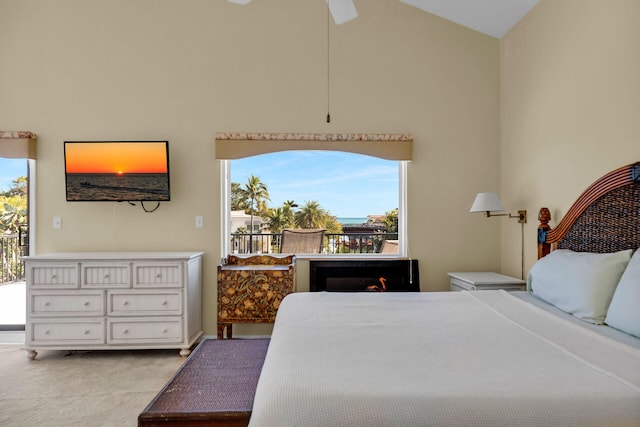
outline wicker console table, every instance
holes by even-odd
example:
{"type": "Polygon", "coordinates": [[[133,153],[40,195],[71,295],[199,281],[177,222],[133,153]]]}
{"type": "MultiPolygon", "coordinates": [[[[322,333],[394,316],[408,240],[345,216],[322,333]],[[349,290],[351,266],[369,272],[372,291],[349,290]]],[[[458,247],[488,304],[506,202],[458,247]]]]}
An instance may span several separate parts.
{"type": "Polygon", "coordinates": [[[282,298],[295,291],[295,255],[279,256],[268,256],[264,255],[245,257],[241,257],[230,255],[217,270],[218,293],[217,306],[217,334],[219,339],[224,338],[225,329],[227,338],[232,338],[232,323],[273,323],[282,298]]]}

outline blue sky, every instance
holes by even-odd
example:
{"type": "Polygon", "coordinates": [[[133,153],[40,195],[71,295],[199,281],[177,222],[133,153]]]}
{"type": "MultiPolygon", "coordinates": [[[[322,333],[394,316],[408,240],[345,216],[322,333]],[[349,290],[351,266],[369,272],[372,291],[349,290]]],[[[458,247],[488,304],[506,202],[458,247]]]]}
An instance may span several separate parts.
{"type": "MultiPolygon", "coordinates": [[[[231,172],[231,181],[244,184],[252,173],[267,185],[271,198],[270,207],[280,207],[285,200],[293,200],[299,205],[303,205],[305,201],[316,201],[333,215],[341,218],[354,217],[359,218],[377,214],[381,215],[398,207],[398,162],[379,159],[373,157],[340,152],[320,151],[292,151],[280,153],[274,153],[232,161],[231,172]]],[[[23,159],[10,159],[0,158],[0,191],[8,190],[14,178],[27,175],[27,161],[23,159]]]]}
{"type": "Polygon", "coordinates": [[[398,207],[399,180],[399,169],[398,162],[385,160],[363,155],[329,151],[291,151],[287,152],[274,153],[231,161],[231,181],[244,184],[250,175],[256,175],[267,187],[271,197],[270,207],[279,207],[287,200],[294,200],[300,207],[307,201],[316,201],[323,208],[339,218],[354,217],[365,217],[369,215],[382,215],[398,207]]]}
{"type": "Polygon", "coordinates": [[[12,181],[21,176],[27,176],[27,167],[28,161],[25,159],[16,159],[0,158],[0,191],[5,191],[11,187],[12,181]]]}

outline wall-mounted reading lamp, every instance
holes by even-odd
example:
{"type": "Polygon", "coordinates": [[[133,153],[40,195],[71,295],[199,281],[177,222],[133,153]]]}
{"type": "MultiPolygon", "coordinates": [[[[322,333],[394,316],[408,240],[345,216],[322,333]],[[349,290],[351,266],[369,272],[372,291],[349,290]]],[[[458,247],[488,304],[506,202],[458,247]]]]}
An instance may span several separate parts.
{"type": "Polygon", "coordinates": [[[471,207],[470,212],[485,212],[487,217],[496,216],[507,216],[510,218],[517,218],[519,223],[523,224],[527,222],[527,210],[519,210],[517,215],[513,215],[510,213],[491,213],[494,212],[503,212],[506,210],[499,199],[496,193],[492,192],[486,192],[484,193],[478,193],[471,207]]]}
{"type": "Polygon", "coordinates": [[[478,193],[471,207],[469,212],[484,212],[487,218],[494,216],[507,216],[510,218],[516,218],[521,225],[522,223],[521,264],[521,277],[524,281],[524,225],[527,221],[527,210],[518,210],[518,215],[513,215],[510,213],[492,213],[495,212],[505,212],[506,210],[495,192],[485,192],[483,193],[478,193]]]}

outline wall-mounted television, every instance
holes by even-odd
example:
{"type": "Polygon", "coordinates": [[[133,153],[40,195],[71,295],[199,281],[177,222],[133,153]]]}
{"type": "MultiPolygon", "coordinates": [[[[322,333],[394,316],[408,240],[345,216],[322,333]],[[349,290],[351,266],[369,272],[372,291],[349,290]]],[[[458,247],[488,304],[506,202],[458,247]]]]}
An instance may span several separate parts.
{"type": "Polygon", "coordinates": [[[170,185],[168,141],[64,141],[66,192],[66,201],[120,201],[135,202],[154,201],[170,201],[170,185]]]}

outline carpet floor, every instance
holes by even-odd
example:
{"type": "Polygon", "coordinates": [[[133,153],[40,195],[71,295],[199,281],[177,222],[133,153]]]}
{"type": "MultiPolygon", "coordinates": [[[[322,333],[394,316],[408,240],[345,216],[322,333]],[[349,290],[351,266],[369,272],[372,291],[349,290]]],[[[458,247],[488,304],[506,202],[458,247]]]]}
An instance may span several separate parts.
{"type": "Polygon", "coordinates": [[[180,356],[178,350],[98,351],[76,352],[54,351],[40,351],[35,360],[28,360],[21,344],[0,344],[0,427],[59,426],[115,426],[120,427],[137,426],[137,417],[179,368],[186,359],[180,356]]]}

